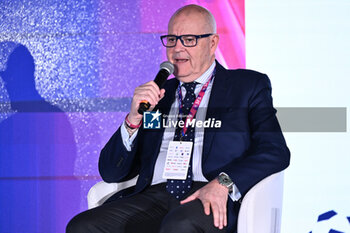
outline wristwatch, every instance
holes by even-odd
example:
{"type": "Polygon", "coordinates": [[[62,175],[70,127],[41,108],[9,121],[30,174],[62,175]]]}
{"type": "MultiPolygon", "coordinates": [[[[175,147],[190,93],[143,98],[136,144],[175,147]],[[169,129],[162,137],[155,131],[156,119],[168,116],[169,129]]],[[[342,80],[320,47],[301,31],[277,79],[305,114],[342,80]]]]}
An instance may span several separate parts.
{"type": "Polygon", "coordinates": [[[233,188],[233,184],[234,184],[230,177],[225,173],[223,172],[221,172],[217,178],[218,182],[222,185],[228,188],[230,194],[231,192],[232,194],[233,188]]]}

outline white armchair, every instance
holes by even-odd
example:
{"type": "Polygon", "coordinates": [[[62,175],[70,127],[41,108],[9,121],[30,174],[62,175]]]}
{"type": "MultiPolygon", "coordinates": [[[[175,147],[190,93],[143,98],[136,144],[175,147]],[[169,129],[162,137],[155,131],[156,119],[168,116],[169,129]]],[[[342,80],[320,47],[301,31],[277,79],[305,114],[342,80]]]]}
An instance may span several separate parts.
{"type": "Polygon", "coordinates": [[[241,206],[238,217],[237,233],[280,233],[281,223],[282,204],[283,194],[283,172],[279,172],[274,174],[267,177],[251,188],[245,196],[242,201],[241,206]]]}
{"type": "MultiPolygon", "coordinates": [[[[239,212],[238,221],[237,233],[280,233],[283,190],[283,172],[279,172],[264,179],[254,186],[245,196],[242,201],[241,207],[239,212]]],[[[136,176],[134,179],[120,183],[106,183],[102,181],[94,185],[90,190],[88,194],[88,208],[90,209],[100,205],[115,193],[130,186],[135,185],[137,178],[136,176]]]]}
{"type": "Polygon", "coordinates": [[[114,194],[121,190],[125,189],[134,185],[135,185],[137,180],[138,176],[128,181],[117,183],[107,183],[103,181],[101,181],[95,184],[89,191],[87,197],[88,203],[88,207],[89,209],[94,208],[101,205],[110,197],[114,194]]]}

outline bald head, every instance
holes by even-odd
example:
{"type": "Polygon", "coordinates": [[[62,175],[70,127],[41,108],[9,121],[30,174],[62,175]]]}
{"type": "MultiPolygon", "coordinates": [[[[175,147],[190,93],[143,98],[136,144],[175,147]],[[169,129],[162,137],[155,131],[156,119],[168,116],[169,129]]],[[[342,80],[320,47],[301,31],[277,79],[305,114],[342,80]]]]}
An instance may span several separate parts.
{"type": "Polygon", "coordinates": [[[169,30],[173,23],[174,19],[181,17],[197,16],[201,19],[199,20],[200,24],[201,25],[197,25],[204,28],[203,29],[207,32],[205,33],[216,33],[216,22],[214,16],[205,8],[198,5],[190,4],[192,5],[187,5],[177,10],[172,16],[169,21],[168,27],[168,31],[169,30]]]}
{"type": "Polygon", "coordinates": [[[216,24],[213,15],[206,9],[197,5],[187,5],[176,11],[171,18],[168,25],[168,35],[177,35],[174,47],[167,47],[167,57],[170,62],[174,64],[175,70],[174,74],[179,81],[186,82],[192,82],[202,75],[215,61],[215,52],[219,41],[219,37],[216,33],[216,24]],[[193,46],[185,46],[185,40],[196,44],[193,46]]]}

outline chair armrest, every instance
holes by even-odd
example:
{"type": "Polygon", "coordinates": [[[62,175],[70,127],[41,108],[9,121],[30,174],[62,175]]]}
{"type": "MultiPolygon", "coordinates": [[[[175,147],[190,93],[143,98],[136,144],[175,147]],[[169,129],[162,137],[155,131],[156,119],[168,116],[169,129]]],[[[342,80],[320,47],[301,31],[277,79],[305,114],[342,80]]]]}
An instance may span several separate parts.
{"type": "MultiPolygon", "coordinates": [[[[279,233],[280,231],[283,190],[283,172],[279,172],[264,179],[250,189],[243,199],[239,213],[238,220],[237,233],[279,233]]],[[[136,185],[137,177],[136,177],[128,181],[119,183],[107,183],[102,181],[97,183],[89,190],[87,198],[88,198],[88,208],[90,209],[98,206],[104,203],[107,199],[120,190],[136,185]]]]}
{"type": "Polygon", "coordinates": [[[239,213],[238,217],[238,221],[237,232],[240,233],[280,233],[281,219],[282,202],[283,194],[283,172],[279,172],[274,174],[267,177],[251,188],[248,192],[243,199],[239,213]]]}
{"type": "Polygon", "coordinates": [[[88,209],[94,208],[101,205],[110,197],[119,191],[127,188],[132,186],[136,184],[137,177],[136,177],[132,179],[124,182],[116,183],[107,183],[103,181],[101,181],[97,183],[93,186],[90,189],[87,196],[88,202],[88,209]]]}

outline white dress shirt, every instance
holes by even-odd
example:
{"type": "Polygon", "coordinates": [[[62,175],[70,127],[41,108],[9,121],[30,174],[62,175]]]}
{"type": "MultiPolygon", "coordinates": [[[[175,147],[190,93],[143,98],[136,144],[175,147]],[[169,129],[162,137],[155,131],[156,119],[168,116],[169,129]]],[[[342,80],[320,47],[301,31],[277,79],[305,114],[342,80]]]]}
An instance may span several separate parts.
{"type": "MultiPolygon", "coordinates": [[[[159,154],[156,162],[152,181],[152,185],[167,182],[167,179],[162,178],[169,142],[173,140],[175,132],[175,127],[169,127],[165,129],[163,136],[159,154]]],[[[193,181],[208,182],[208,181],[204,176],[202,172],[202,156],[203,146],[204,132],[204,128],[196,128],[192,158],[192,163],[193,181]]],[[[196,120],[204,121],[206,116],[206,112],[213,83],[213,79],[209,84],[197,111],[196,116],[196,120]]],[[[204,84],[208,81],[212,74],[215,68],[215,62],[213,62],[206,72],[201,75],[200,77],[195,80],[197,83],[195,90],[195,94],[197,97],[204,84]]],[[[122,124],[121,129],[121,134],[123,143],[127,150],[131,152],[131,146],[137,134],[138,130],[130,137],[126,129],[124,124],[122,124]]],[[[168,115],[173,121],[177,119],[178,112],[179,108],[178,94],[176,91],[176,96],[175,100],[172,105],[168,115]]],[[[241,195],[237,187],[234,184],[233,191],[230,195],[233,201],[237,201],[241,196],[241,195]]],[[[182,97],[186,96],[186,91],[184,87],[181,86],[182,97]]],[[[182,82],[179,83],[182,85],[182,82]]]]}

